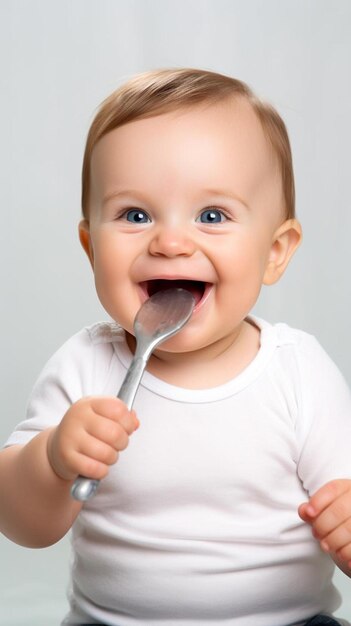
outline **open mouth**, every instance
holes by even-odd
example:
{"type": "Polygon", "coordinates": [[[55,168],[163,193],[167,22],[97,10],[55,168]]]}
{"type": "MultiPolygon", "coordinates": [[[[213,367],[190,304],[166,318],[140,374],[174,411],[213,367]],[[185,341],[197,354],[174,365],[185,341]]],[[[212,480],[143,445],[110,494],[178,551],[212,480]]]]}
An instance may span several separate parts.
{"type": "Polygon", "coordinates": [[[195,299],[195,306],[198,305],[211,285],[208,283],[202,281],[182,279],[171,280],[169,279],[156,279],[142,282],[141,286],[148,297],[160,291],[173,288],[181,288],[190,292],[195,299]]]}

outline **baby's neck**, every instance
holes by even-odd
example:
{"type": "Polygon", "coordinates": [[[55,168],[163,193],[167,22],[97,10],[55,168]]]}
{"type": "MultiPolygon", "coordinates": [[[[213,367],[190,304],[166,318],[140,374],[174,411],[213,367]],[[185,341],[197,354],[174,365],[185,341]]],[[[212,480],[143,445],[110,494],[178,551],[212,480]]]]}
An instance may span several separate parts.
{"type": "Polygon", "coordinates": [[[238,328],[238,332],[229,338],[224,338],[220,342],[192,353],[178,354],[159,351],[152,355],[148,364],[147,369],[150,373],[170,384],[189,389],[197,389],[215,387],[223,384],[234,378],[244,370],[255,358],[260,348],[260,329],[250,320],[244,320],[238,328]]]}

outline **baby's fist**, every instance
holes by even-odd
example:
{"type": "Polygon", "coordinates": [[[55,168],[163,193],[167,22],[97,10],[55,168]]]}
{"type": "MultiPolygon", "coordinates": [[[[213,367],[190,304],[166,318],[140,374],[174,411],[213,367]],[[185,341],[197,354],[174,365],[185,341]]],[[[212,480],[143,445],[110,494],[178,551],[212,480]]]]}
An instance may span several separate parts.
{"type": "Polygon", "coordinates": [[[60,424],[51,432],[48,443],[48,456],[50,464],[57,475],[66,480],[74,480],[79,474],[94,479],[100,480],[106,476],[110,465],[117,463],[119,452],[127,448],[129,437],[139,425],[134,411],[130,411],[122,401],[114,397],[103,397],[98,396],[84,398],[73,404],[64,416],[60,424]]]}

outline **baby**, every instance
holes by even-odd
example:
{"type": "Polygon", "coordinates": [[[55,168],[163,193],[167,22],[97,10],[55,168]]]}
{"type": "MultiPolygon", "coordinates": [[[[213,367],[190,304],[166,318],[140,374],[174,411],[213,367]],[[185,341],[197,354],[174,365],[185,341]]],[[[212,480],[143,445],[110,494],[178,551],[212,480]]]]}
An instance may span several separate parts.
{"type": "Polygon", "coordinates": [[[79,226],[80,241],[92,265],[99,299],[113,322],[98,323],[77,333],[55,354],[43,370],[30,399],[27,417],[10,437],[0,455],[0,528],[11,540],[28,547],[45,547],[58,541],[72,528],[73,563],[69,613],[63,625],[103,624],[111,626],[204,626],[275,626],[337,624],[331,615],[341,602],[332,582],[334,563],[351,576],[351,396],[342,375],[312,336],[282,324],[272,325],[250,314],[262,287],[279,281],[301,240],[301,227],[295,216],[292,159],[285,125],[276,111],[259,100],[244,83],[223,75],[199,70],[158,70],[135,77],[104,101],[89,131],[83,165],[83,218],[79,226]],[[115,397],[134,353],[133,321],[140,306],[150,295],[173,285],[190,290],[197,301],[191,319],[179,333],[161,345],[151,357],[136,398],[134,413],[115,397]],[[95,497],[83,505],[71,498],[71,488],[78,474],[102,481],[95,497]]]}

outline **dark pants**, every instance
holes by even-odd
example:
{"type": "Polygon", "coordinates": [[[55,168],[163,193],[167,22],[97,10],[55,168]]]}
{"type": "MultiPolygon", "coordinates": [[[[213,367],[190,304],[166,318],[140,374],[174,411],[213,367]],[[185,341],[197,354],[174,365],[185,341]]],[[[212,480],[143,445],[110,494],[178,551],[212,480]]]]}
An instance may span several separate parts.
{"type": "Polygon", "coordinates": [[[328,616],[322,615],[317,615],[306,622],[305,626],[340,626],[340,623],[334,619],[328,616]]]}
{"type": "MultiPolygon", "coordinates": [[[[305,626],[340,626],[340,623],[338,622],[334,619],[328,616],[322,615],[317,615],[310,619],[305,623],[305,626]]],[[[98,626],[96,625],[82,624],[81,626],[98,626]]],[[[105,626],[107,625],[101,624],[99,625],[101,626],[105,626]]]]}

